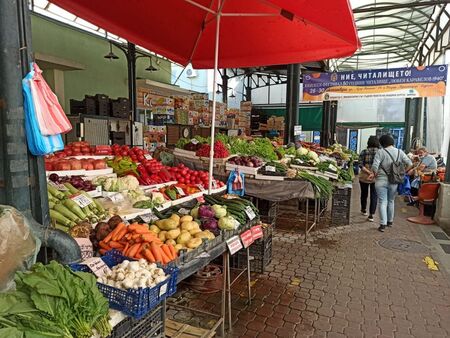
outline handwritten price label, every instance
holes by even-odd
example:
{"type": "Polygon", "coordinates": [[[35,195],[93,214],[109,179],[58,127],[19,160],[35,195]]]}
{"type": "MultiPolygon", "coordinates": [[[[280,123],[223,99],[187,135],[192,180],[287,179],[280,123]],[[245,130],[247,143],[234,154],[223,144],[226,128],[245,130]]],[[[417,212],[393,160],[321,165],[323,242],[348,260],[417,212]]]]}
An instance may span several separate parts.
{"type": "Polygon", "coordinates": [[[255,212],[253,210],[250,206],[247,206],[245,209],[245,213],[246,213],[249,219],[249,220],[253,220],[256,216],[255,212]]]}
{"type": "Polygon", "coordinates": [[[276,168],[273,166],[266,166],[265,169],[267,172],[276,172],[276,168]]]}
{"type": "Polygon", "coordinates": [[[218,187],[217,182],[214,178],[212,181],[212,187],[213,189],[217,189],[218,187]]]}
{"type": "Polygon", "coordinates": [[[182,188],[175,186],[177,187],[175,187],[177,191],[180,196],[185,196],[186,194],[183,190],[182,188]]]}
{"type": "Polygon", "coordinates": [[[232,237],[226,241],[227,246],[230,253],[230,255],[234,255],[237,252],[243,248],[242,242],[238,236],[234,236],[232,237]]]}
{"type": "Polygon", "coordinates": [[[85,260],[93,257],[93,246],[91,241],[87,238],[74,238],[78,245],[79,245],[81,252],[82,259],[85,260]]]}
{"type": "Polygon", "coordinates": [[[240,237],[244,248],[247,248],[254,242],[252,232],[250,229],[246,231],[242,233],[241,233],[240,237]]]}
{"type": "Polygon", "coordinates": [[[185,208],[181,208],[178,210],[178,214],[179,213],[183,215],[188,215],[190,212],[191,211],[185,208]]]}
{"type": "Polygon", "coordinates": [[[152,213],[148,213],[148,214],[138,216],[142,219],[142,220],[144,223],[148,223],[148,224],[154,221],[160,219],[152,213]]]}
{"type": "Polygon", "coordinates": [[[201,184],[197,184],[197,187],[201,190],[199,191],[203,191],[201,192],[205,191],[205,189],[203,185],[201,184]]]}
{"type": "Polygon", "coordinates": [[[160,289],[159,294],[160,297],[164,295],[167,291],[167,283],[166,283],[162,285],[161,285],[160,289]]]}
{"type": "Polygon", "coordinates": [[[70,199],[76,203],[79,207],[83,208],[93,203],[93,200],[82,194],[71,195],[70,199]]]}
{"type": "Polygon", "coordinates": [[[149,154],[145,154],[144,157],[146,160],[151,160],[154,158],[149,154]]]}
{"type": "Polygon", "coordinates": [[[68,189],[65,185],[51,181],[49,181],[48,184],[56,189],[60,191],[67,191],[68,189]]]}
{"type": "Polygon", "coordinates": [[[84,262],[97,277],[101,277],[107,274],[111,273],[111,270],[101,258],[97,257],[93,257],[88,259],[84,262]]]}
{"type": "Polygon", "coordinates": [[[257,226],[254,226],[250,229],[252,234],[253,240],[259,239],[263,237],[263,231],[260,225],[255,225],[257,226]]]}

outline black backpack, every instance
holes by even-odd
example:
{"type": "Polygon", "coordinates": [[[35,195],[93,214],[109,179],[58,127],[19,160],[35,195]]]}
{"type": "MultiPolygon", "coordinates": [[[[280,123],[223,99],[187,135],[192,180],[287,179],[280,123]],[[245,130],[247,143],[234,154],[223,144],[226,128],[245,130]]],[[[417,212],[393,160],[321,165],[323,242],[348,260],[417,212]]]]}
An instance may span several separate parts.
{"type": "Polygon", "coordinates": [[[390,171],[388,173],[382,165],[382,162],[380,165],[382,169],[386,174],[388,178],[389,183],[394,184],[401,184],[404,182],[404,178],[406,171],[405,167],[403,163],[404,162],[399,161],[400,155],[400,150],[398,150],[397,160],[394,160],[394,159],[390,153],[385,149],[384,149],[391,159],[392,163],[390,167],[390,171]]]}

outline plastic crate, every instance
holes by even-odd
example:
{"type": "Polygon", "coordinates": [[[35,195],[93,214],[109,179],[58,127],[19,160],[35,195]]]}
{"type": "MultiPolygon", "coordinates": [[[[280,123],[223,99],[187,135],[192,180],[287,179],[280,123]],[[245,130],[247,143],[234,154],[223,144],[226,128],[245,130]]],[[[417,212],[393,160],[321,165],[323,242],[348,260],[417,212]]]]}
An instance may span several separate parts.
{"type": "Polygon", "coordinates": [[[135,319],[131,317],[128,317],[118,324],[114,328],[111,334],[108,338],[133,338],[137,337],[142,338],[159,337],[163,337],[164,331],[164,309],[161,304],[149,313],[140,319],[135,319]]]}
{"type": "MultiPolygon", "coordinates": [[[[111,308],[118,310],[132,317],[137,319],[141,318],[158,305],[162,301],[176,292],[176,286],[178,271],[177,267],[168,266],[170,267],[163,267],[164,273],[169,274],[169,278],[152,288],[127,289],[127,290],[120,289],[101,283],[96,283],[99,289],[108,300],[111,308]]],[[[111,268],[127,259],[132,260],[123,256],[116,250],[111,250],[104,256],[100,258],[111,268]]],[[[88,266],[83,264],[73,264],[69,266],[76,271],[91,272],[88,266]]]]}

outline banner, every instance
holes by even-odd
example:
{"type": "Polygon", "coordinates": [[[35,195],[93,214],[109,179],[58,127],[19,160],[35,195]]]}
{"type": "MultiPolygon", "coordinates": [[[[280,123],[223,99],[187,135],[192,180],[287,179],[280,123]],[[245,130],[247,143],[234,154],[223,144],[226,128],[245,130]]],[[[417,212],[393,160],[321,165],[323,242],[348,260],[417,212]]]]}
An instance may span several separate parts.
{"type": "Polygon", "coordinates": [[[303,101],[322,101],[357,98],[409,98],[439,96],[444,96],[446,88],[447,69],[447,65],[437,65],[435,66],[425,66],[409,68],[402,68],[371,70],[361,70],[342,72],[305,74],[303,77],[303,101]]]}

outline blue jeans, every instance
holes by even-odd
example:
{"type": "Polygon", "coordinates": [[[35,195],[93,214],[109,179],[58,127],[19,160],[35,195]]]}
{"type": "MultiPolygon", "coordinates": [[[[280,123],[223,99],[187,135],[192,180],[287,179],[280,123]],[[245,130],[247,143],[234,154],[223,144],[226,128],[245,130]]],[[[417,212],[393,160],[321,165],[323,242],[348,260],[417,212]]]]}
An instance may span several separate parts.
{"type": "Polygon", "coordinates": [[[378,204],[380,219],[380,225],[387,225],[388,222],[392,223],[394,218],[394,201],[397,193],[397,189],[398,185],[396,184],[390,184],[387,180],[383,179],[378,179],[375,183],[375,187],[377,192],[378,198],[378,204]]]}

